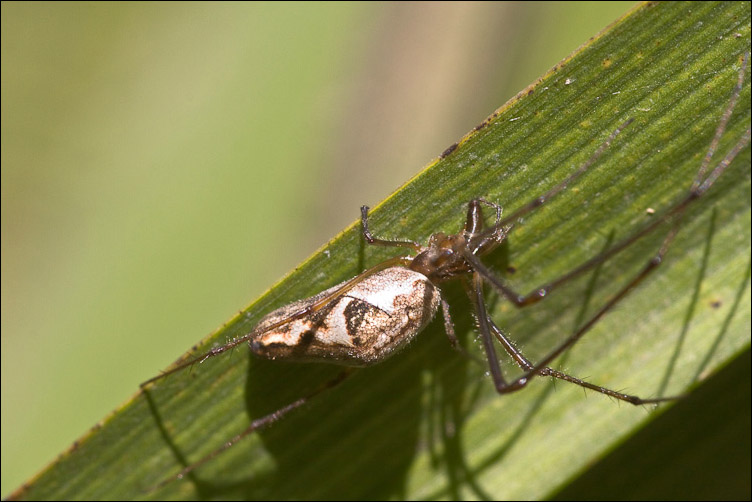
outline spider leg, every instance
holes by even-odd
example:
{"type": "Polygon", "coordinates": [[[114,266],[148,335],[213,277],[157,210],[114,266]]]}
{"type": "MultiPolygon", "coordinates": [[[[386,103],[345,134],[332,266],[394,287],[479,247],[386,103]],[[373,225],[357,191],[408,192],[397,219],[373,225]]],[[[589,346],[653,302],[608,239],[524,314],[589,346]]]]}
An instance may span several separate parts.
{"type": "Polygon", "coordinates": [[[491,335],[488,322],[489,318],[485,305],[482,290],[482,276],[477,272],[473,272],[473,283],[471,296],[473,305],[475,309],[482,341],[488,360],[490,373],[498,393],[503,393],[510,392],[518,389],[510,389],[510,384],[508,384],[502,373],[499,359],[491,335]]]}
{"type": "Polygon", "coordinates": [[[672,219],[673,225],[658,254],[653,260],[658,260],[657,266],[665,252],[664,248],[668,247],[678,229],[677,224],[687,207],[705,193],[739,153],[746,147],[750,140],[750,129],[747,129],[737,143],[713,170],[705,180],[696,179],[691,190],[677,203],[660,217],[634,234],[621,241],[606,251],[588,260],[576,268],[550,282],[539,286],[526,295],[521,295],[517,293],[489,270],[470,249],[464,250],[464,255],[475,270],[479,272],[510,301],[518,307],[523,307],[537,303],[548,294],[563,284],[602,263],[631,245],[667,221],[672,219]]]}
{"type": "MultiPolygon", "coordinates": [[[[661,264],[679,228],[676,221],[672,227],[655,256],[649,260],[640,272],[636,275],[613,297],[603,306],[586,322],[555,349],[534,366],[528,368],[525,374],[508,384],[501,378],[497,380],[496,376],[500,371],[491,371],[500,393],[512,392],[525,386],[530,379],[537,374],[544,374],[552,371],[548,366],[551,362],[572,346],[604,315],[661,264]]],[[[490,343],[490,330],[483,305],[478,305],[482,300],[482,294],[479,290],[480,286],[475,285],[477,299],[473,302],[478,310],[481,331],[490,360],[496,361],[496,356],[488,347],[490,343]],[[489,339],[489,343],[484,340],[489,339]]],[[[723,170],[749,141],[751,133],[748,129],[743,137],[714,170],[713,173],[723,170]]],[[[680,215],[689,203],[704,192],[711,185],[700,183],[697,193],[693,192],[672,210],[675,214],[680,215]],[[695,193],[699,195],[692,197],[695,193]]],[[[479,266],[474,274],[476,283],[482,278],[497,286],[498,279],[491,275],[487,268],[479,266]]],[[[608,251],[585,264],[601,262],[613,254],[608,251]]],[[[615,247],[620,250],[636,240],[636,236],[632,236],[615,247]]],[[[634,404],[642,404],[662,401],[670,398],[664,398],[655,400],[642,400],[634,404]]],[[[475,261],[482,266],[479,260],[473,256],[472,264],[475,268],[475,261]]],[[[562,277],[569,278],[575,275],[571,273],[562,277]]],[[[550,284],[562,284],[561,279],[550,284]]],[[[509,353],[514,357],[514,353],[518,353],[515,349],[509,353]]],[[[573,272],[578,272],[584,267],[580,267],[573,272]]],[[[637,233],[638,238],[644,233],[637,233]]]]}
{"type": "MultiPolygon", "coordinates": [[[[750,54],[746,53],[743,60],[738,76],[737,82],[731,97],[717,127],[712,141],[707,151],[693,185],[692,190],[698,189],[699,181],[703,179],[713,156],[718,146],[721,137],[725,129],[735,107],[741,91],[745,77],[745,71],[749,61],[750,54]]],[[[705,182],[710,181],[710,185],[716,179],[711,175],[705,182]]]]}
{"type": "MultiPolygon", "coordinates": [[[[537,374],[543,376],[548,376],[566,381],[583,387],[635,405],[640,405],[651,404],[679,399],[680,396],[644,399],[637,396],[627,394],[612,390],[602,386],[594,384],[546,366],[540,369],[537,374]]],[[[513,344],[493,321],[490,317],[487,320],[490,328],[494,335],[508,353],[523,370],[533,370],[535,367],[513,344]]]]}
{"type": "Polygon", "coordinates": [[[455,333],[453,322],[450,315],[448,302],[442,296],[440,298],[444,320],[445,331],[450,342],[452,348],[467,358],[483,365],[483,361],[467,351],[460,343],[455,333]]]}
{"type": "Polygon", "coordinates": [[[499,228],[499,224],[501,220],[502,211],[502,207],[498,204],[488,200],[481,198],[476,199],[481,203],[495,210],[496,216],[495,220],[494,227],[499,228]]]}
{"type": "MultiPolygon", "coordinates": [[[[510,301],[519,308],[537,303],[553,290],[572,279],[592,269],[628,247],[666,222],[671,221],[672,227],[658,254],[653,260],[659,262],[678,229],[678,223],[688,206],[703,196],[737,156],[750,142],[750,129],[748,128],[726,155],[706,177],[710,162],[739,97],[741,91],[749,55],[746,55],[739,73],[739,77],[727,106],[717,127],[712,141],[689,191],[663,214],[641,229],[604,252],[586,261],[579,266],[552,281],[541,285],[525,295],[518,294],[490,271],[469,248],[464,250],[464,256],[474,269],[479,272],[510,301]]],[[[572,178],[578,176],[584,168],[580,168],[564,182],[537,199],[526,205],[511,216],[501,221],[502,225],[519,215],[525,214],[534,208],[536,201],[543,201],[559,192],[572,178]]],[[[608,140],[594,156],[598,156],[600,151],[607,146],[608,140]]],[[[612,138],[621,128],[612,133],[612,138]]],[[[590,160],[585,165],[590,165],[590,160]]]]}
{"type": "Polygon", "coordinates": [[[643,399],[609,390],[556,371],[548,367],[551,362],[572,346],[602,317],[661,264],[679,229],[679,222],[687,207],[706,192],[736,157],[750,143],[750,128],[746,131],[720,162],[706,175],[711,158],[724,131],[740,93],[748,59],[747,55],[740,71],[738,80],[728,104],[719,123],[708,151],[688,193],[658,219],[606,251],[587,261],[573,270],[523,296],[517,294],[484,266],[469,248],[463,254],[474,269],[474,303],[479,319],[479,325],[495,384],[499,393],[509,393],[524,387],[534,375],[547,375],[562,379],[634,404],[642,404],[659,402],[675,398],[643,399]],[[537,364],[533,365],[516,349],[488,317],[483,300],[481,280],[487,280],[518,307],[523,307],[540,301],[554,288],[598,265],[629,246],[661,224],[670,220],[672,224],[658,251],[637,274],[586,322],[537,364]],[[491,330],[508,353],[527,372],[508,384],[503,377],[499,368],[493,369],[499,363],[491,341],[491,330]]]}
{"type": "Polygon", "coordinates": [[[585,163],[561,182],[543,194],[537,197],[525,204],[510,215],[496,222],[494,226],[486,229],[480,235],[481,238],[493,235],[498,229],[511,224],[536,209],[543,205],[562,191],[571,183],[587,172],[590,168],[610,145],[618,134],[633,122],[634,118],[630,118],[618,126],[598,148],[585,163]]]}
{"type": "Polygon", "coordinates": [[[440,299],[444,321],[444,325],[447,336],[453,349],[457,350],[461,350],[462,348],[456,335],[454,328],[454,324],[451,318],[449,311],[449,305],[447,301],[442,297],[440,299]]]}
{"type": "MultiPolygon", "coordinates": [[[[636,275],[586,322],[556,348],[535,365],[529,368],[527,372],[509,384],[505,392],[511,392],[526,385],[530,378],[537,374],[541,374],[553,360],[560,356],[563,352],[572,346],[602,317],[615,305],[662,263],[664,256],[668,250],[678,230],[678,226],[674,226],[664,240],[658,252],[643,268],[640,272],[636,275]]],[[[661,401],[674,398],[663,398],[655,400],[643,400],[642,404],[661,401]]],[[[749,130],[746,135],[749,136],[749,130]]]]}
{"type": "Polygon", "coordinates": [[[196,462],[189,465],[176,474],[147,489],[146,492],[151,492],[161,488],[173,481],[181,479],[194,470],[208,462],[218,455],[255,431],[268,427],[286,416],[293,411],[301,407],[318,395],[325,391],[337,386],[341,383],[356,370],[353,368],[348,368],[307,395],[292,402],[287,405],[280,408],[269,414],[252,421],[246,429],[237,435],[223,443],[221,447],[208,454],[196,462]]]}
{"type": "Polygon", "coordinates": [[[407,247],[412,249],[417,252],[419,252],[423,249],[421,245],[413,241],[393,240],[387,240],[373,237],[368,227],[368,216],[369,206],[362,206],[361,211],[362,233],[365,240],[368,244],[389,247],[407,247]]]}
{"type": "Polygon", "coordinates": [[[482,288],[482,277],[475,272],[473,280],[472,298],[478,319],[481,336],[488,359],[491,375],[498,394],[505,394],[522,389],[535,375],[548,376],[563,380],[635,405],[653,404],[677,399],[679,397],[670,397],[646,399],[612,390],[583,380],[553,369],[544,364],[534,365],[510,341],[487,314],[482,288]],[[499,340],[505,350],[522,369],[527,370],[524,376],[511,382],[507,382],[502,373],[499,360],[493,343],[492,334],[499,340]]]}

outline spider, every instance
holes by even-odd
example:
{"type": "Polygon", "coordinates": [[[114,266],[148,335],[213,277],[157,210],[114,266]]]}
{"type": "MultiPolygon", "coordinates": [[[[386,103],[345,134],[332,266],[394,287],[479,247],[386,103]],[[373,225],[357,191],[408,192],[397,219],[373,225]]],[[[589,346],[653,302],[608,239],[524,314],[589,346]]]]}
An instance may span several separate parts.
{"type": "Polygon", "coordinates": [[[737,82],[708,149],[689,190],[662,214],[641,229],[570,271],[524,294],[517,293],[479,259],[503,243],[518,221],[558,195],[587,171],[633,119],[628,120],[616,128],[584,164],[548,191],[524,204],[510,215],[502,217],[502,208],[480,197],[469,201],[464,226],[455,234],[433,233],[425,246],[411,240],[392,240],[375,237],[369,228],[367,206],[361,207],[362,236],[369,245],[402,248],[412,251],[414,256],[397,256],[376,265],[348,280],[309,298],[297,301],[267,314],[250,333],[183,363],[143,383],[142,387],[247,342],[255,355],[270,359],[327,362],[349,366],[337,376],[307,395],[252,422],[243,432],[228,440],[218,449],[152,488],[156,489],[173,480],[180,479],[258,429],[271,425],[324,391],[339,384],[353,372],[352,367],[372,365],[387,359],[409,343],[441,309],[446,333],[452,346],[461,352],[447,302],[441,292],[441,284],[460,279],[472,304],[494,387],[500,395],[522,390],[535,376],[546,376],[565,381],[635,405],[661,403],[678,397],[642,398],[600,386],[551,368],[550,364],[578,341],[609,311],[661,264],[679,229],[682,216],[691,204],[703,196],[750,140],[749,128],[719,162],[711,167],[711,162],[740,94],[748,61],[748,54],[742,63],[737,82]],[[494,322],[487,312],[483,286],[486,282],[515,307],[522,308],[538,303],[567,282],[593,269],[664,224],[670,222],[670,228],[657,251],[634,276],[577,329],[539,361],[531,362],[494,322]],[[495,343],[499,344],[524,372],[510,381],[503,375],[495,343]],[[486,226],[483,207],[495,210],[495,223],[486,226]]]}

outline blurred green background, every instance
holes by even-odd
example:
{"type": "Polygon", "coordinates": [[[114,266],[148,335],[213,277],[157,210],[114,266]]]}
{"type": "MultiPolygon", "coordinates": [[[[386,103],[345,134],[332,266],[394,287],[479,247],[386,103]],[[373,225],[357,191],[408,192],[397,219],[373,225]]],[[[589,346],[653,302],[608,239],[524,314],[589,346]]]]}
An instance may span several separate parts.
{"type": "Polygon", "coordinates": [[[631,7],[631,2],[585,3],[455,3],[208,4],[2,3],[2,494],[6,496],[138,389],[138,383],[152,376],[250,302],[358,216],[360,204],[375,205],[512,96],[631,7]]]}

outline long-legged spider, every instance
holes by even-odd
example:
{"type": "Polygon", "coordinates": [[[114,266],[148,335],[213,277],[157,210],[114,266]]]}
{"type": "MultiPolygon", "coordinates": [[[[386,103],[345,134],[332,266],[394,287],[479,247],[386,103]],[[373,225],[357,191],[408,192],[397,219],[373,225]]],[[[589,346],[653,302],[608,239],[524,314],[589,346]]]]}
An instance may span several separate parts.
{"type": "MultiPolygon", "coordinates": [[[[563,380],[635,405],[658,403],[676,398],[666,397],[646,399],[602,387],[551,368],[549,364],[578,341],[600,319],[661,264],[679,229],[682,216],[691,204],[703,196],[750,140],[749,127],[719,162],[711,168],[711,162],[740,94],[748,59],[746,55],[730,99],[690,188],[681,198],[646,226],[568,272],[523,294],[517,293],[480,261],[479,257],[488,253],[501,244],[518,221],[563,191],[590,168],[632,119],[620,125],[578,169],[548,191],[524,204],[510,215],[502,218],[501,209],[497,204],[479,198],[469,201],[465,223],[458,233],[451,235],[436,232],[425,246],[413,241],[381,239],[373,236],[368,226],[368,206],[361,207],[362,236],[369,245],[406,248],[414,252],[416,256],[400,256],[389,259],[344,282],[307,299],[300,300],[267,314],[250,333],[183,363],[145,382],[143,386],[247,342],[254,353],[264,358],[328,362],[350,366],[367,366],[384,360],[403,347],[427,325],[441,306],[446,333],[454,347],[458,346],[448,304],[441,294],[440,283],[454,279],[462,280],[473,306],[495,389],[500,395],[520,390],[535,376],[547,376],[563,380]],[[667,222],[670,228],[657,251],[638,272],[576,330],[538,362],[531,362],[497,326],[486,311],[483,286],[486,281],[517,308],[535,304],[569,281],[593,269],[667,222]],[[509,380],[502,373],[494,339],[524,371],[519,377],[509,380]],[[493,226],[485,226],[482,209],[484,205],[495,209],[496,217],[493,226]]],[[[194,470],[256,430],[276,422],[320,393],[341,383],[353,371],[347,368],[335,378],[309,394],[269,414],[255,420],[241,433],[227,441],[218,449],[159,484],[157,488],[194,470]]]]}

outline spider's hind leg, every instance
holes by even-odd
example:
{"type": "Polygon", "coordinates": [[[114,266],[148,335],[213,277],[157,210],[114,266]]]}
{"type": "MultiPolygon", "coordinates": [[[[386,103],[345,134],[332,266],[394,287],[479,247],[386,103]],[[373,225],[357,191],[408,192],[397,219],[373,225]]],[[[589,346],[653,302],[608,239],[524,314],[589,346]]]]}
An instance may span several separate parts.
{"type": "Polygon", "coordinates": [[[620,392],[588,382],[551,368],[545,365],[535,365],[529,361],[519,349],[515,346],[489,317],[485,308],[485,302],[482,290],[482,278],[476,272],[473,283],[473,302],[478,318],[478,322],[482,340],[487,354],[491,373],[497,392],[504,394],[513,392],[522,389],[535,375],[548,376],[572,383],[580,386],[635,405],[653,404],[677,399],[679,397],[667,397],[646,399],[620,392]],[[507,382],[503,375],[498,357],[493,342],[492,333],[513,360],[526,372],[523,376],[511,382],[507,382]]]}

